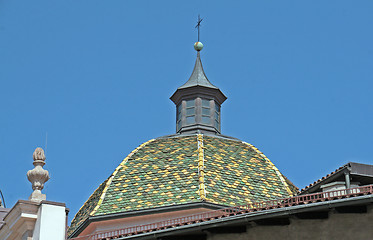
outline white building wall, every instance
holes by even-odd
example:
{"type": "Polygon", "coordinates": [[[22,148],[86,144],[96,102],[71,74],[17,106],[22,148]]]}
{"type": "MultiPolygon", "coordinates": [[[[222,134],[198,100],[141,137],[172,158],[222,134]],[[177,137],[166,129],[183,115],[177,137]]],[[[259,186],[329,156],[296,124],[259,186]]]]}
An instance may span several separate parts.
{"type": "Polygon", "coordinates": [[[66,208],[63,206],[52,205],[44,203],[42,203],[38,211],[38,218],[36,222],[33,236],[33,240],[65,240],[66,228],[66,208]]]}

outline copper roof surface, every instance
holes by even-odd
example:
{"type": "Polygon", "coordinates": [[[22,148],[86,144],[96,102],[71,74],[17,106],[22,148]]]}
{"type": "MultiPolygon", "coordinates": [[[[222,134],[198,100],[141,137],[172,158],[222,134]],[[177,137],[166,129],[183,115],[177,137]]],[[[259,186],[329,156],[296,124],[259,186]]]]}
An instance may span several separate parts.
{"type": "Polygon", "coordinates": [[[211,88],[218,89],[217,87],[212,84],[211,83],[206,76],[206,75],[204,71],[200,57],[200,52],[197,52],[197,57],[193,71],[188,81],[177,89],[182,89],[195,86],[201,86],[211,88]]]}

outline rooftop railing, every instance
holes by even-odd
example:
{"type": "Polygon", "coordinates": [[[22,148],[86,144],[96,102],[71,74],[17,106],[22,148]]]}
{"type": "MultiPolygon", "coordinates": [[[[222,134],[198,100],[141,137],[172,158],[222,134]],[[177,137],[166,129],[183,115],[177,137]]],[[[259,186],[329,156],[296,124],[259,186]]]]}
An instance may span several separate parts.
{"type": "Polygon", "coordinates": [[[95,233],[95,234],[72,238],[72,240],[107,240],[130,236],[142,233],[150,232],[186,225],[194,224],[211,220],[260,211],[293,206],[340,199],[364,195],[373,194],[373,185],[369,185],[360,187],[326,192],[321,192],[312,194],[302,195],[286,198],[266,201],[232,207],[186,216],[152,223],[115,230],[95,233]]]}

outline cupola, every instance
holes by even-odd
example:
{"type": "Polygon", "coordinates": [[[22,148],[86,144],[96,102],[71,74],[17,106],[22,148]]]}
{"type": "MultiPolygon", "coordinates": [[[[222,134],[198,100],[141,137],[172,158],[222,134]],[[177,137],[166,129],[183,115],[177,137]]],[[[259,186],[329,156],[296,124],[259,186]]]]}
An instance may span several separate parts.
{"type": "Polygon", "coordinates": [[[195,42],[194,47],[197,52],[197,57],[193,71],[188,81],[184,85],[180,86],[170,98],[176,104],[176,132],[181,134],[184,133],[204,133],[221,134],[221,105],[227,98],[220,90],[209,81],[203,69],[200,55],[203,45],[201,42],[195,42]]]}

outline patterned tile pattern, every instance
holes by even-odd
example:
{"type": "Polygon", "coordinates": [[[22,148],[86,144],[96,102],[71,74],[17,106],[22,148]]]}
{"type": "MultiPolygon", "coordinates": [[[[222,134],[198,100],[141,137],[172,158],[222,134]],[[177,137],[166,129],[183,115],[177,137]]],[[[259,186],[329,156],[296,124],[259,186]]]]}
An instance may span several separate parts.
{"type": "Polygon", "coordinates": [[[68,235],[69,235],[74,232],[76,228],[84,222],[97,205],[100,199],[100,197],[106,185],[107,181],[106,179],[94,192],[80,209],[72,221],[70,226],[68,230],[68,235]]]}
{"type": "Polygon", "coordinates": [[[198,174],[197,168],[198,164],[197,151],[197,140],[195,136],[190,136],[192,137],[159,139],[146,145],[133,155],[123,167],[117,173],[107,191],[105,199],[94,215],[97,215],[157,207],[196,201],[199,199],[198,190],[198,174]]]}
{"type": "Polygon", "coordinates": [[[222,205],[233,206],[272,199],[289,197],[295,188],[262,153],[253,146],[240,141],[224,138],[208,136],[192,135],[157,139],[146,143],[142,145],[125,158],[115,171],[93,194],[79,211],[72,222],[70,231],[70,235],[89,215],[93,216],[179,204],[205,201],[222,205]],[[198,149],[198,140],[203,142],[198,149]],[[200,194],[203,188],[203,195],[200,194]]]}
{"type": "Polygon", "coordinates": [[[205,180],[207,201],[227,205],[238,205],[267,200],[286,197],[290,196],[288,187],[282,183],[285,179],[281,180],[269,161],[258,152],[254,148],[247,144],[237,141],[205,136],[204,138],[205,154],[205,180]]]}
{"type": "Polygon", "coordinates": [[[281,174],[282,176],[285,180],[289,188],[292,193],[292,195],[298,195],[299,193],[299,188],[294,185],[287,177],[281,174]]]}

